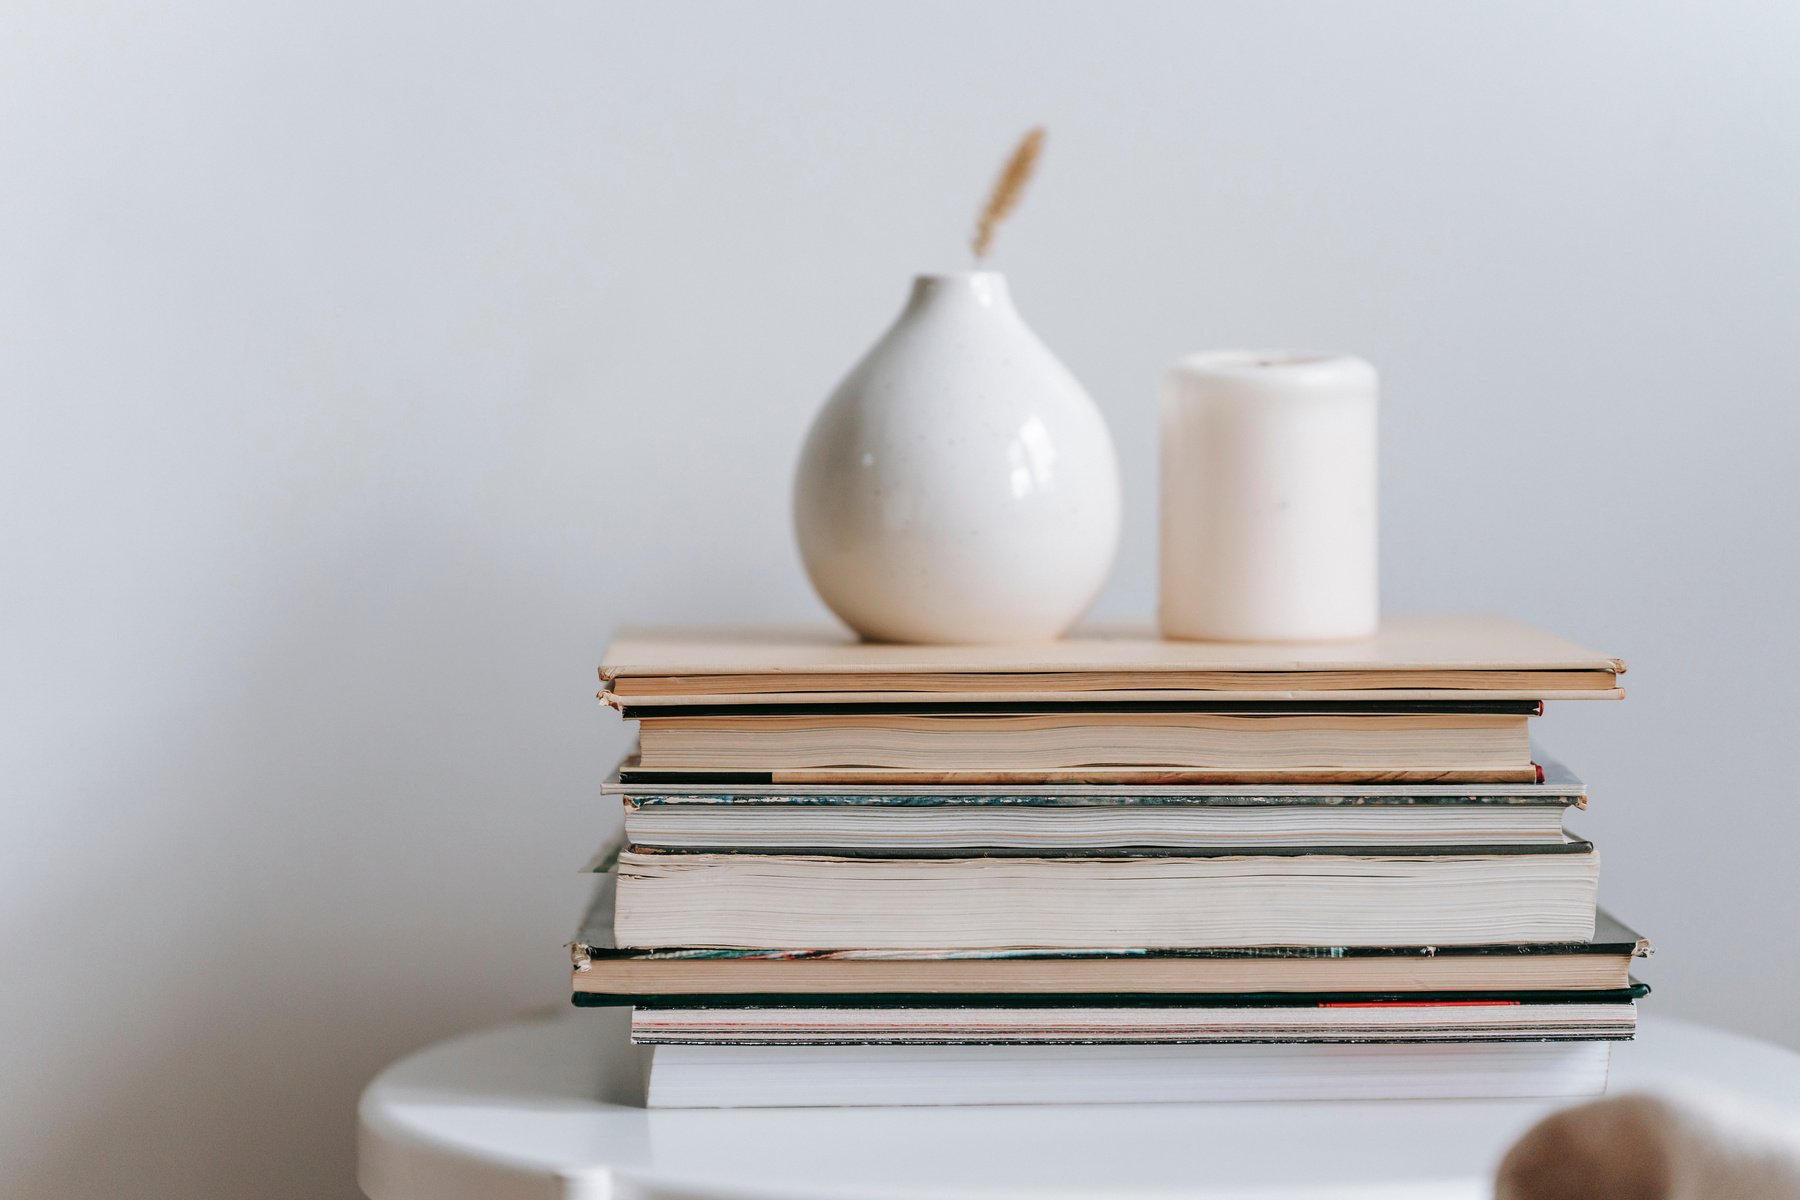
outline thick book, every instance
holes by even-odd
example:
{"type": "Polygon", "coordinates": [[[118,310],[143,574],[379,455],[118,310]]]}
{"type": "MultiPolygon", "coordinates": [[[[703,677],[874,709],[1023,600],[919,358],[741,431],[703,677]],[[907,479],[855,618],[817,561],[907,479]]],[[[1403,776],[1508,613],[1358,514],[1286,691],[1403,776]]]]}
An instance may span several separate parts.
{"type": "Polygon", "coordinates": [[[638,847],[689,850],[746,850],[826,854],[884,848],[901,855],[913,849],[1032,849],[1044,852],[1143,847],[1207,848],[1277,846],[1493,845],[1560,842],[1566,810],[1586,805],[1586,787],[1566,767],[1534,750],[1543,781],[1519,784],[1428,784],[1274,785],[1246,791],[1243,785],[1133,786],[1025,785],[973,787],[624,783],[615,772],[602,791],[623,798],[625,840],[638,847]]]}
{"type": "Polygon", "coordinates": [[[883,1003],[1010,1002],[1039,1004],[1217,1002],[1220,997],[1284,997],[1302,993],[1316,1000],[1416,997],[1481,997],[1527,999],[1576,991],[1615,991],[1629,988],[1632,963],[1652,953],[1648,940],[1603,910],[1597,914],[1592,938],[1555,942],[1435,946],[1401,939],[1387,946],[1069,948],[1062,950],[729,949],[697,947],[631,948],[618,945],[614,928],[616,878],[603,875],[571,949],[573,1000],[577,1005],[747,1003],[883,1003]]]}
{"type": "Polygon", "coordinates": [[[1405,1001],[1336,1001],[1280,1005],[1267,1004],[1031,1006],[889,1006],[871,1007],[773,1006],[637,1007],[632,1015],[631,1040],[644,1044],[747,1045],[1192,1044],[1275,1042],[1380,1042],[1494,1041],[1632,1038],[1636,1028],[1636,1004],[1630,999],[1591,1000],[1583,998],[1527,1003],[1503,1000],[1405,1001]]]}
{"type": "Polygon", "coordinates": [[[1101,631],[1036,645],[940,647],[866,643],[834,628],[682,629],[625,631],[607,649],[600,672],[605,700],[642,706],[712,702],[750,705],[810,700],[857,702],[898,699],[1029,700],[1112,699],[1223,695],[1247,700],[1340,699],[1617,697],[1622,662],[1526,625],[1490,616],[1388,620],[1376,637],[1318,644],[1165,641],[1137,630],[1101,631]]]}
{"type": "Polygon", "coordinates": [[[1307,1044],[840,1046],[656,1046],[652,1055],[646,1104],[653,1108],[690,1108],[1461,1099],[1586,1096],[1604,1091],[1612,1043],[1603,1040],[1411,1044],[1307,1044]]]}
{"type": "Polygon", "coordinates": [[[1323,851],[1115,851],[1102,856],[1047,857],[993,852],[977,857],[916,854],[902,858],[626,850],[619,856],[615,934],[620,945],[746,948],[877,947],[896,949],[1078,948],[1113,945],[1170,947],[1444,945],[1582,940],[1593,936],[1599,858],[1590,843],[1570,838],[1560,843],[1484,848],[1479,853],[1439,847],[1323,851]]]}
{"type": "Polygon", "coordinates": [[[1327,702],[1296,704],[1128,701],[1102,706],[1061,704],[1017,705],[764,706],[749,710],[703,706],[623,709],[640,724],[638,760],[627,769],[635,779],[665,772],[688,775],[759,773],[773,782],[1077,779],[1155,782],[1173,778],[1265,781],[1450,780],[1533,781],[1538,776],[1530,752],[1528,719],[1542,709],[1535,701],[1327,702]]]}

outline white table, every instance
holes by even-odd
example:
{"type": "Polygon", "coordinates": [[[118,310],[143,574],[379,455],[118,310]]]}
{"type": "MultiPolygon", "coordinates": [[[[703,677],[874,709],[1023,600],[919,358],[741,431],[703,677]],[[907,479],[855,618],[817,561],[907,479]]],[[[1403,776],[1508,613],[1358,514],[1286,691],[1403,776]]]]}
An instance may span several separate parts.
{"type": "MultiPolygon", "coordinates": [[[[1486,1197],[1491,1170],[1512,1140],[1556,1103],[1471,1101],[1418,1103],[652,1111],[641,1108],[643,1056],[627,1043],[628,1009],[578,1011],[504,1026],[429,1047],[393,1065],[368,1085],[360,1105],[360,1183],[372,1200],[751,1200],[829,1200],[970,1197],[1013,1200],[1085,1197],[1188,1197],[1224,1200],[1409,1200],[1486,1197]]],[[[1725,1092],[1800,1120],[1800,1054],[1693,1024],[1652,1018],[1644,1020],[1637,1042],[1615,1048],[1612,1091],[1652,1088],[1725,1092]]]]}

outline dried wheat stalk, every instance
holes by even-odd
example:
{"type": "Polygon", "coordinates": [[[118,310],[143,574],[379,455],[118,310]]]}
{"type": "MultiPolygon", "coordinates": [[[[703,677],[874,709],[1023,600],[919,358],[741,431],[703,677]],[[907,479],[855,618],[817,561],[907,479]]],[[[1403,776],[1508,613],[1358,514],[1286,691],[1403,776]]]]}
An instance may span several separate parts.
{"type": "Polygon", "coordinates": [[[1045,132],[1042,127],[1035,127],[1024,136],[1002,170],[988,199],[979,216],[972,244],[977,264],[986,258],[997,226],[1015,209],[1033,173],[1044,142],[1045,132]]]}

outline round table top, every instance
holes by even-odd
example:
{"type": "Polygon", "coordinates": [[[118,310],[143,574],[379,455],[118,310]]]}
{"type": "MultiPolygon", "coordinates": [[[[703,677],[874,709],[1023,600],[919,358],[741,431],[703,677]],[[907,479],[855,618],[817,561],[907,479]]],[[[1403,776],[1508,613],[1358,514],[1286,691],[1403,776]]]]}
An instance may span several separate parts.
{"type": "MultiPolygon", "coordinates": [[[[828,1200],[921,1198],[1182,1197],[1241,1200],[1383,1200],[1486,1197],[1492,1170],[1507,1147],[1535,1120],[1565,1101],[1497,1101],[735,1110],[646,1110],[642,1105],[645,1054],[628,1043],[629,1010],[599,1008],[511,1024],[434,1045],[394,1064],[368,1085],[360,1104],[360,1183],[372,1200],[501,1200],[554,1197],[588,1200],[828,1200]]],[[[1636,1042],[1615,1046],[1610,1089],[1722,1093],[1800,1120],[1800,1054],[1691,1023],[1644,1019],[1636,1042]]]]}

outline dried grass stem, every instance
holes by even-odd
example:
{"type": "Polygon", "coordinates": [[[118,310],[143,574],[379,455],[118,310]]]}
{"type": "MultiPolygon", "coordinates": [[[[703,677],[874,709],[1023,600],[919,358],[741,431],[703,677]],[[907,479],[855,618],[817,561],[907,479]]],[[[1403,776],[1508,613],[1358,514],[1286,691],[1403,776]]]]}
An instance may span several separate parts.
{"type": "Polygon", "coordinates": [[[1016,207],[1035,169],[1045,138],[1043,127],[1033,127],[1022,139],[1002,170],[986,203],[979,216],[972,243],[975,258],[978,264],[987,257],[997,227],[1016,207]]]}

